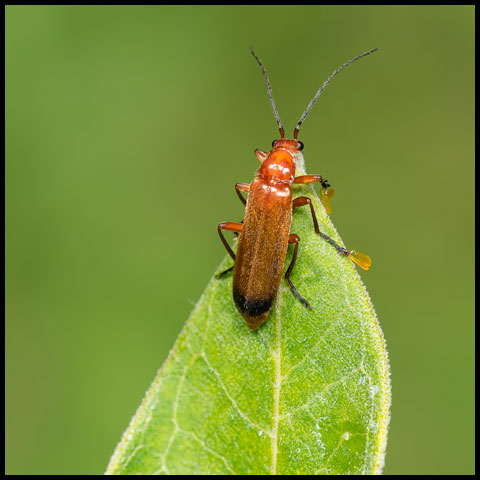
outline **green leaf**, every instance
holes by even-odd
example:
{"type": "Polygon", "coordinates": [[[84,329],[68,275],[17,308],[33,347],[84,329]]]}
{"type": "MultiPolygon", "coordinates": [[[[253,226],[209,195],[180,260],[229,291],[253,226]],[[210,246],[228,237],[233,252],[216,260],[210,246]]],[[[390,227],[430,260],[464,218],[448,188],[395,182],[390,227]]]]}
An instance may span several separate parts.
{"type": "MultiPolygon", "coordinates": [[[[165,363],[157,375],[112,457],[106,474],[363,474],[380,473],[384,462],[390,402],[389,368],[385,343],[370,299],[353,264],[314,232],[309,206],[295,209],[291,230],[300,236],[299,254],[291,278],[300,293],[311,303],[313,310],[306,309],[292,293],[283,279],[269,318],[257,331],[250,331],[235,307],[232,297],[232,275],[228,274],[220,279],[212,278],[165,363]]],[[[307,195],[312,199],[321,230],[339,243],[343,244],[312,187],[293,186],[293,196],[307,195]]],[[[227,257],[218,268],[217,273],[231,266],[233,261],[227,257]]],[[[297,170],[298,175],[306,173],[301,156],[297,170]]],[[[286,266],[290,260],[293,248],[289,248],[286,266]]]]}

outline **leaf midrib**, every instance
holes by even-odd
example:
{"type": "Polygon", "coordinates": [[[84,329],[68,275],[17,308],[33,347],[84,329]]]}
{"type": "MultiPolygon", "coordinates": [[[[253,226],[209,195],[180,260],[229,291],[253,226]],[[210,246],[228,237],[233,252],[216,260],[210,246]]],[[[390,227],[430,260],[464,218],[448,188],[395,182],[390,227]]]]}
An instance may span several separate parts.
{"type": "Polygon", "coordinates": [[[272,445],[272,467],[271,471],[272,475],[276,475],[277,462],[278,442],[279,408],[280,393],[282,376],[281,378],[281,307],[283,292],[283,286],[281,282],[278,291],[278,297],[276,309],[276,332],[275,361],[275,384],[274,391],[273,414],[272,445]]]}

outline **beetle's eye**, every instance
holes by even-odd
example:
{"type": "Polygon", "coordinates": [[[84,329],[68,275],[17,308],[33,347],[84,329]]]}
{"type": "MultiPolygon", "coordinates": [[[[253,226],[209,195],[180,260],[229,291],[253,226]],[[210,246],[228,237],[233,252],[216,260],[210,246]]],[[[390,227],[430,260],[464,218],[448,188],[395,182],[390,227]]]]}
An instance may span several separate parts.
{"type": "Polygon", "coordinates": [[[298,149],[301,151],[302,149],[303,151],[304,145],[301,141],[297,141],[298,145],[298,149]]]}
{"type": "Polygon", "coordinates": [[[273,140],[272,145],[272,147],[276,147],[275,146],[277,142],[277,140],[273,140]]]}

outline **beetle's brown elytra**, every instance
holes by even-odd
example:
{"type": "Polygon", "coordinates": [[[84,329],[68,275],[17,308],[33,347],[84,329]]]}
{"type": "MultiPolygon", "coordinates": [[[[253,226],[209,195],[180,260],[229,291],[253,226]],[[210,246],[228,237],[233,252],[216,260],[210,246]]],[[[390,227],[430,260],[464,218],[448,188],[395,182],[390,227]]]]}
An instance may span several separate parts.
{"type": "MultiPolygon", "coordinates": [[[[255,150],[255,154],[262,164],[251,184],[237,183],[235,187],[240,199],[246,206],[245,216],[243,222],[221,222],[218,227],[218,232],[227,251],[234,260],[233,289],[233,299],[238,310],[251,330],[258,328],[268,317],[281,281],[288,245],[295,244],[292,259],[285,274],[285,278],[293,293],[307,308],[311,309],[310,303],[300,294],[291,281],[290,276],[296,260],[300,238],[290,231],[293,210],[298,207],[309,205],[316,234],[328,241],[342,256],[346,256],[367,271],[371,264],[370,257],[353,250],[349,251],[339,245],[329,237],[320,231],[312,201],[307,197],[292,198],[291,185],[319,182],[323,188],[321,197],[327,212],[331,211],[329,199],[333,196],[333,189],[321,175],[309,175],[295,176],[298,155],[304,146],[297,138],[300,126],[315,102],[331,79],[344,68],[357,60],[377,50],[373,49],[354,58],[334,71],[319,89],[296,125],[293,140],[285,139],[284,130],[276,108],[267,74],[263,65],[252,49],[252,53],[262,70],[275,118],[277,122],[281,138],[274,141],[269,152],[255,150]],[[239,233],[236,255],[224,237],[223,230],[239,233]],[[240,192],[249,193],[247,202],[240,192]]],[[[232,269],[232,267],[217,276],[220,277],[232,269]]]]}

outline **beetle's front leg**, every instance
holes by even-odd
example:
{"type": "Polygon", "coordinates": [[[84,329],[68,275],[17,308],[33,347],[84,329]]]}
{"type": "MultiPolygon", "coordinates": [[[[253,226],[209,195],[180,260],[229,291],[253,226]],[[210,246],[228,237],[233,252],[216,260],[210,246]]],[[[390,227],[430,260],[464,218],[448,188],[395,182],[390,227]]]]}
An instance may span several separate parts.
{"type": "Polygon", "coordinates": [[[295,184],[304,184],[317,182],[321,183],[322,187],[326,189],[326,188],[331,187],[330,186],[325,178],[325,181],[321,175],[312,174],[314,175],[304,175],[295,177],[294,181],[292,182],[295,184]]]}
{"type": "Polygon", "coordinates": [[[331,188],[326,179],[325,179],[320,175],[302,175],[304,176],[299,176],[294,179],[294,184],[306,184],[311,183],[318,182],[322,185],[323,189],[320,194],[321,200],[324,207],[328,215],[332,212],[332,208],[329,200],[333,197],[335,190],[331,188]]]}

